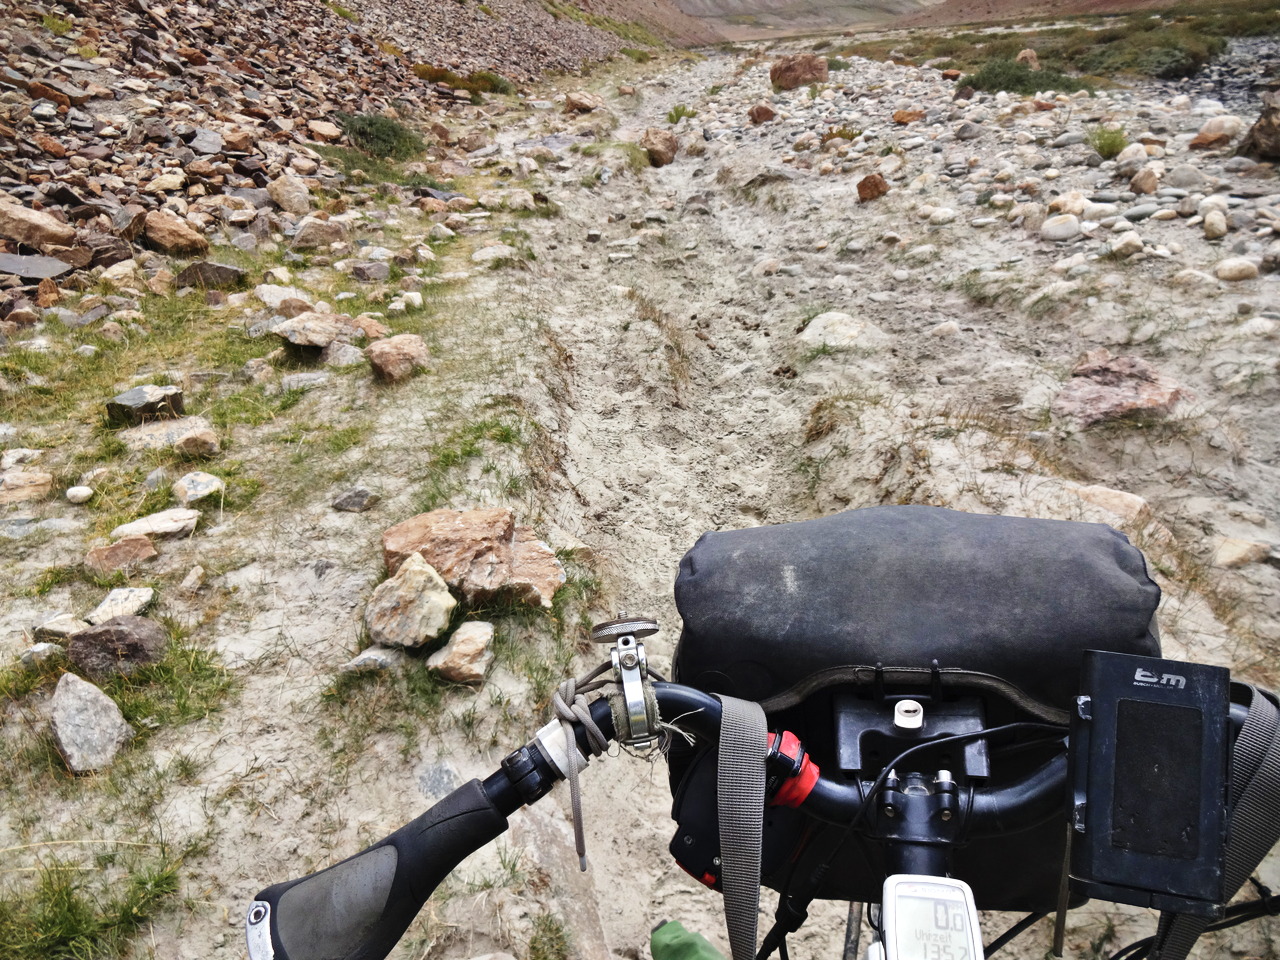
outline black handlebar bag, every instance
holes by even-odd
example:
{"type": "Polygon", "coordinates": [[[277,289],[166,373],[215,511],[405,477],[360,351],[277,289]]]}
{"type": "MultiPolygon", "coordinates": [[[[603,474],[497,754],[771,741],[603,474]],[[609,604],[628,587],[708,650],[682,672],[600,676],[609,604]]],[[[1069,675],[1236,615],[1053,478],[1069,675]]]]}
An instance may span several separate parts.
{"type": "MultiPolygon", "coordinates": [[[[1082,653],[1091,649],[1159,657],[1154,617],[1161,591],[1148,575],[1144,557],[1122,533],[1104,524],[971,514],[923,505],[861,508],[816,520],[704,534],[682,559],[674,595],[684,623],[674,662],[675,680],[706,691],[759,701],[772,727],[795,731],[824,775],[842,775],[838,716],[844,704],[910,695],[926,700],[926,712],[960,699],[980,703],[987,727],[1022,719],[1065,723],[1078,688],[1082,653]]],[[[1065,848],[1065,795],[1063,816],[1028,830],[955,850],[956,875],[972,884],[981,909],[1053,910],[1065,848]]],[[[762,875],[767,886],[782,885],[801,841],[820,828],[799,812],[769,808],[762,875]]],[[[877,902],[884,873],[875,850],[865,844],[831,866],[820,897],[877,902]]],[[[671,782],[682,824],[693,806],[709,803],[705,756],[676,748],[670,757],[671,782]]],[[[1048,758],[1045,747],[993,754],[985,782],[994,787],[1023,776],[1048,758]]]]}

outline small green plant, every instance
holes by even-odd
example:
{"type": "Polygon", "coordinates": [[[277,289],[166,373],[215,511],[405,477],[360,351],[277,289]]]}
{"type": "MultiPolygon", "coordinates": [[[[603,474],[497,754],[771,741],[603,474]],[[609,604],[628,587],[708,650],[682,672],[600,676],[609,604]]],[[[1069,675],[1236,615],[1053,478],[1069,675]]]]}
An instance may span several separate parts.
{"type": "Polygon", "coordinates": [[[354,146],[372,156],[383,159],[406,160],[421,153],[425,149],[422,139],[406,126],[393,119],[376,114],[340,115],[339,122],[345,134],[354,146]]]}
{"type": "Polygon", "coordinates": [[[342,18],[350,22],[359,22],[359,16],[351,10],[331,0],[326,0],[326,4],[333,13],[342,18]]]}
{"type": "Polygon", "coordinates": [[[841,139],[851,141],[863,134],[861,129],[844,126],[836,126],[832,125],[820,138],[822,143],[826,143],[834,139],[841,139]]]}
{"type": "Polygon", "coordinates": [[[1129,144],[1124,128],[1120,126],[1099,124],[1088,129],[1085,135],[1087,143],[1104,159],[1112,159],[1119,155],[1129,144]]]}
{"type": "Polygon", "coordinates": [[[829,57],[827,61],[829,71],[833,72],[846,70],[851,68],[851,63],[839,57],[829,57]]]}
{"type": "Polygon", "coordinates": [[[1084,90],[1092,91],[1092,84],[1048,68],[1037,71],[1032,70],[1027,64],[1005,59],[990,60],[974,73],[964,77],[958,83],[959,87],[967,86],[991,92],[1003,91],[1028,95],[1045,90],[1052,90],[1069,93],[1084,90]]]}
{"type": "Polygon", "coordinates": [[[528,954],[529,960],[569,960],[570,953],[568,932],[563,921],[558,917],[548,912],[533,918],[533,932],[530,940],[528,954]]]}
{"type": "Polygon", "coordinates": [[[73,25],[71,21],[52,14],[47,14],[42,17],[42,25],[51,32],[57,36],[62,36],[69,32],[73,25]]]}
{"type": "Polygon", "coordinates": [[[441,83],[457,89],[465,90],[476,96],[483,93],[510,94],[515,93],[515,86],[506,78],[494,72],[481,70],[464,77],[447,69],[427,64],[416,64],[411,69],[418,78],[431,83],[441,83]]]}
{"type": "Polygon", "coordinates": [[[636,143],[621,141],[601,141],[596,143],[588,144],[581,149],[582,155],[595,157],[604,155],[608,153],[616,153],[623,157],[629,169],[637,171],[650,166],[649,154],[636,143]]]}
{"type": "Polygon", "coordinates": [[[646,63],[652,59],[652,55],[649,51],[628,47],[622,47],[619,52],[637,63],[646,63]]]}
{"type": "Polygon", "coordinates": [[[170,856],[162,844],[137,844],[145,852],[119,858],[111,856],[109,861],[126,870],[122,877],[113,869],[114,880],[109,883],[101,879],[107,872],[87,865],[52,862],[38,864],[32,872],[20,871],[15,879],[5,878],[0,889],[0,939],[10,960],[74,960],[81,957],[110,958],[125,956],[132,936],[178,892],[180,858],[170,856]]]}
{"type": "Polygon", "coordinates": [[[697,111],[682,103],[676,105],[667,113],[667,121],[673,125],[678,124],[683,118],[692,118],[697,116],[697,111]]]}

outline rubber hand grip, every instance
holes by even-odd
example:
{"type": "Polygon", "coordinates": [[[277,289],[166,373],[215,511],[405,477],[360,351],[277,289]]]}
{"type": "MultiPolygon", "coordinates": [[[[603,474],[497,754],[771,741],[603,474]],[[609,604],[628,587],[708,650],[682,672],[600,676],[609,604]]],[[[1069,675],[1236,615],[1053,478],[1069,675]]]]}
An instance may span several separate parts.
{"type": "Polygon", "coordinates": [[[473,780],[453,792],[416,819],[369,848],[320,872],[263,889],[251,906],[245,923],[250,960],[380,960],[389,954],[437,886],[467,856],[505,832],[508,822],[490,801],[478,780],[473,780]]]}

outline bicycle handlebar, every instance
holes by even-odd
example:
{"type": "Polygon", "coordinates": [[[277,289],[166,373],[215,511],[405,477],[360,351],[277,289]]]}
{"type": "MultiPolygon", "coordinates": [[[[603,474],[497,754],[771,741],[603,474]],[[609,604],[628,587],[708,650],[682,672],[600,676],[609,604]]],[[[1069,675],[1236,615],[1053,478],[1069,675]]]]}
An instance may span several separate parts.
{"type": "MultiPolygon", "coordinates": [[[[393,948],[437,886],[462,860],[506,831],[508,814],[542,797],[564,773],[542,735],[505,759],[499,770],[483,782],[474,779],[453,792],[416,819],[362,852],[316,873],[265,888],[251,904],[245,926],[251,960],[382,960],[393,948]]],[[[967,810],[968,834],[977,837],[1023,829],[1063,812],[1067,797],[1067,764],[1065,752],[1021,780],[1001,788],[975,788],[967,810]]],[[[713,743],[720,727],[721,703],[709,694],[677,684],[660,682],[654,685],[662,717],[713,743]]],[[[852,824],[862,811],[862,786],[820,776],[798,807],[816,818],[836,824],[852,824]]],[[[591,703],[592,719],[609,740],[617,737],[607,699],[591,703]]],[[[585,732],[574,724],[580,753],[588,757],[585,732]]],[[[542,733],[561,734],[554,724],[542,733]]]]}

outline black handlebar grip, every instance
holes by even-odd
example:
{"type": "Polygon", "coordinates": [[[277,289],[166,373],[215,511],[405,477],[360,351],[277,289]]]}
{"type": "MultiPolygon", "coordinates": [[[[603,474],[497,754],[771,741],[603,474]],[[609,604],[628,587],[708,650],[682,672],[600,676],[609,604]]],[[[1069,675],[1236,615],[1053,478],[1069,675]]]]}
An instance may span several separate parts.
{"type": "Polygon", "coordinates": [[[508,821],[487,796],[478,780],[472,780],[443,799],[415,820],[360,853],[319,872],[263,889],[251,906],[245,923],[250,960],[381,960],[389,954],[439,883],[467,856],[505,832],[508,821]]]}

